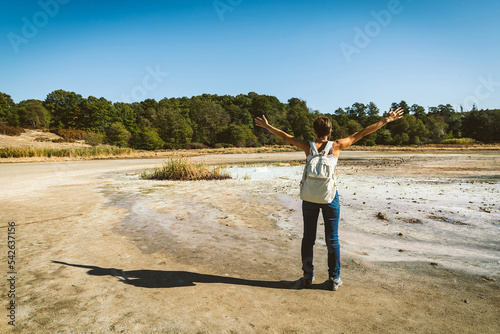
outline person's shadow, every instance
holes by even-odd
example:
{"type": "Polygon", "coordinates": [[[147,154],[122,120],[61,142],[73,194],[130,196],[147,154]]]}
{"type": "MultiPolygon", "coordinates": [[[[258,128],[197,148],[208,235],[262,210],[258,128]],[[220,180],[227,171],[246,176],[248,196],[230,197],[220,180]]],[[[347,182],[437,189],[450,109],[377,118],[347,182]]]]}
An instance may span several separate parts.
{"type": "MultiPolygon", "coordinates": [[[[197,283],[221,283],[235,285],[244,285],[258,287],[277,289],[300,289],[302,284],[301,279],[294,281],[275,281],[253,280],[214,275],[202,274],[184,271],[142,270],[123,271],[122,269],[110,268],[103,268],[96,266],[81,265],[52,260],[53,264],[54,263],[81,268],[88,269],[87,274],[95,276],[113,276],[123,283],[144,288],[167,288],[193,286],[197,283]]],[[[319,285],[313,285],[313,289],[327,289],[326,282],[319,285]]]]}

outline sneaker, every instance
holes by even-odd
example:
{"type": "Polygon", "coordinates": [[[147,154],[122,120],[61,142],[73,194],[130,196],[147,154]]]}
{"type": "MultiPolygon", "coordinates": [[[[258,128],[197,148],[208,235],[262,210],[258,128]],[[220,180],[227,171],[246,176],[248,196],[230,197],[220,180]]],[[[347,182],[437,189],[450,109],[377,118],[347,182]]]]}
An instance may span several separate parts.
{"type": "Polygon", "coordinates": [[[330,289],[330,290],[335,291],[337,291],[339,286],[341,286],[343,283],[341,278],[340,277],[336,279],[331,278],[329,279],[330,289]]]}
{"type": "Polygon", "coordinates": [[[311,278],[303,278],[303,288],[307,289],[311,289],[312,287],[312,283],[315,279],[314,276],[311,278]]]}

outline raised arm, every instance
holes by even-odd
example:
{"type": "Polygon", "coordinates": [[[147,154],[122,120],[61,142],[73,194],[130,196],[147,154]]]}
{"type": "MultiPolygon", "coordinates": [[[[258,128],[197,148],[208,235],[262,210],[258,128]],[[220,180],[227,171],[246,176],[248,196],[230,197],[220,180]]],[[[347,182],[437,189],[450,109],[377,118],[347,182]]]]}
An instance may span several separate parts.
{"type": "Polygon", "coordinates": [[[347,148],[364,137],[378,130],[388,123],[394,121],[403,117],[404,111],[401,107],[394,111],[393,111],[391,107],[387,116],[378,122],[368,126],[362,130],[353,134],[348,137],[338,140],[337,140],[339,151],[347,148]]]}
{"type": "Polygon", "coordinates": [[[255,124],[258,126],[268,130],[273,134],[302,150],[307,154],[309,154],[310,145],[307,141],[301,140],[294,137],[286,133],[285,132],[270,125],[263,114],[262,118],[259,117],[255,118],[255,124]]]}

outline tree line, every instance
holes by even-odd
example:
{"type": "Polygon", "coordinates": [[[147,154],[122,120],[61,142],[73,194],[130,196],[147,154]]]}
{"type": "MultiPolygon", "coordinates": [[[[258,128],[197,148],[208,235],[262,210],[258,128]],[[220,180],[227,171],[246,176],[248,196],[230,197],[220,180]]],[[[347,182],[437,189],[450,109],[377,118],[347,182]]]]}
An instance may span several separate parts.
{"type": "MultiPolygon", "coordinates": [[[[31,99],[15,103],[8,94],[0,92],[0,122],[15,127],[46,129],[58,133],[65,129],[77,131],[91,144],[108,143],[116,146],[150,150],[207,147],[252,147],[266,145],[285,144],[285,142],[253,124],[253,119],[264,114],[271,124],[300,139],[314,140],[313,121],[321,114],[309,108],[306,102],[297,98],[290,98],[287,103],[280,102],[276,97],[252,92],[235,96],[204,94],[199,96],[176,98],[165,98],[159,101],[152,99],[132,103],[112,102],[104,98],[85,97],[74,92],[57,90],[48,94],[44,101],[31,99]]],[[[402,107],[406,112],[403,118],[362,139],[358,145],[416,145],[430,143],[476,142],[487,143],[500,143],[500,109],[480,110],[474,107],[469,111],[457,111],[449,104],[427,108],[416,104],[410,105],[402,101],[392,104],[392,108],[402,107]]],[[[366,104],[356,102],[352,106],[337,109],[331,114],[323,114],[331,119],[333,127],[332,139],[345,137],[385,117],[373,102],[366,104]]]]}

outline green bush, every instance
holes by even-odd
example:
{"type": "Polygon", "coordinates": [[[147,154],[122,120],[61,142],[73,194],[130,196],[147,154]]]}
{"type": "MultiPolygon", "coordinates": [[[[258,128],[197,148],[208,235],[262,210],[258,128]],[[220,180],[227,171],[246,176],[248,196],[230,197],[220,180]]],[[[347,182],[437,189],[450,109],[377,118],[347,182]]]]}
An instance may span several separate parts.
{"type": "Polygon", "coordinates": [[[478,142],[474,139],[470,138],[452,138],[450,139],[446,139],[441,142],[444,144],[459,144],[463,145],[470,144],[475,144],[478,142]]]}
{"type": "Polygon", "coordinates": [[[17,113],[19,118],[19,122],[21,126],[32,128],[48,127],[50,123],[51,115],[49,111],[44,107],[42,101],[36,100],[31,99],[20,102],[17,107],[17,113]]]}
{"type": "Polygon", "coordinates": [[[85,136],[85,143],[92,146],[97,146],[106,142],[106,138],[105,134],[101,133],[88,132],[85,136]]]}
{"type": "Polygon", "coordinates": [[[255,147],[258,142],[258,139],[246,125],[242,125],[230,124],[225,130],[220,133],[219,138],[219,142],[223,144],[225,143],[229,143],[237,147],[255,147]]]}
{"type": "Polygon", "coordinates": [[[118,122],[112,124],[110,128],[107,131],[107,137],[110,144],[120,147],[127,147],[129,146],[129,142],[131,138],[131,134],[125,127],[122,123],[118,122]]]}
{"type": "Polygon", "coordinates": [[[135,143],[134,146],[135,148],[149,150],[155,150],[160,149],[164,147],[165,143],[154,129],[150,128],[145,128],[134,135],[133,142],[135,143]]]}

